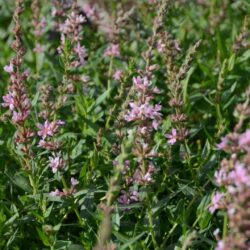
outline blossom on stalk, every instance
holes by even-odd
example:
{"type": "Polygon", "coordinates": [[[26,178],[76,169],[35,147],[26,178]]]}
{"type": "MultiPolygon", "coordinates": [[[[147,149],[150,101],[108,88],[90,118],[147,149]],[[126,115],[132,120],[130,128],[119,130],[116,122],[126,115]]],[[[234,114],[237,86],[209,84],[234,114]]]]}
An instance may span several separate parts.
{"type": "Polygon", "coordinates": [[[17,124],[21,124],[25,122],[28,118],[30,114],[31,103],[27,95],[25,87],[23,86],[23,82],[27,79],[28,75],[27,72],[20,73],[14,72],[13,66],[12,63],[10,65],[5,67],[5,69],[11,76],[11,80],[12,84],[9,89],[9,92],[4,96],[3,97],[3,101],[2,106],[5,107],[9,108],[12,114],[12,119],[13,123],[17,124]]]}
{"type": "MultiPolygon", "coordinates": [[[[215,177],[217,185],[223,188],[224,193],[217,192],[212,199],[212,205],[209,210],[212,214],[217,209],[222,209],[226,211],[228,219],[228,224],[229,228],[228,233],[223,239],[218,238],[218,244],[216,249],[220,250],[223,249],[250,249],[250,244],[249,239],[250,235],[249,231],[250,219],[250,194],[249,190],[250,182],[250,149],[249,145],[250,141],[250,131],[248,128],[244,133],[240,133],[244,124],[240,119],[234,128],[234,132],[230,133],[224,137],[218,147],[228,153],[228,157],[222,160],[221,165],[219,170],[215,172],[215,177]]],[[[247,98],[245,103],[241,106],[238,105],[240,112],[240,117],[246,117],[249,113],[250,109],[247,98]],[[244,105],[244,109],[240,108],[244,105]]],[[[248,99],[250,96],[250,90],[247,91],[248,99]]]]}
{"type": "Polygon", "coordinates": [[[85,47],[86,46],[81,46],[79,42],[78,42],[76,46],[73,50],[78,56],[80,65],[84,65],[86,63],[85,59],[87,56],[87,51],[85,47]]]}
{"type": "Polygon", "coordinates": [[[107,57],[119,57],[120,55],[120,48],[119,44],[112,44],[108,46],[104,53],[104,56],[107,57]]]}
{"type": "Polygon", "coordinates": [[[71,183],[72,187],[76,187],[79,183],[79,181],[73,177],[71,179],[71,183]]]}
{"type": "Polygon", "coordinates": [[[60,148],[61,144],[61,143],[54,141],[48,141],[41,139],[38,144],[38,147],[43,148],[49,151],[54,151],[60,148]]]}
{"type": "Polygon", "coordinates": [[[44,140],[46,137],[51,136],[52,136],[57,133],[58,130],[60,126],[65,124],[66,123],[60,120],[50,122],[52,123],[50,123],[47,119],[44,124],[45,125],[39,124],[41,123],[37,124],[38,129],[39,127],[38,135],[44,140]]]}
{"type": "Polygon", "coordinates": [[[86,22],[86,18],[84,16],[80,15],[79,16],[76,12],[72,11],[64,23],[60,25],[60,30],[62,33],[63,34],[67,36],[67,38],[71,40],[71,41],[78,42],[81,40],[80,34],[82,30],[82,28],[81,24],[85,22],[86,22]]]}
{"type": "Polygon", "coordinates": [[[122,189],[120,197],[118,198],[118,202],[123,205],[128,205],[132,203],[138,202],[139,200],[139,194],[138,192],[134,190],[129,190],[127,193],[124,189],[123,191],[122,189]]]}
{"type": "Polygon", "coordinates": [[[113,79],[119,81],[122,79],[124,72],[122,70],[118,69],[118,71],[117,69],[113,75],[113,79]]]}
{"type": "Polygon", "coordinates": [[[133,78],[134,87],[139,92],[137,92],[139,100],[134,102],[130,102],[129,104],[130,110],[124,115],[124,119],[129,122],[134,121],[138,121],[145,122],[149,123],[147,127],[143,126],[143,128],[140,127],[139,129],[143,134],[143,131],[149,129],[153,129],[157,130],[162,120],[162,114],[160,113],[161,109],[162,108],[160,104],[156,104],[154,105],[150,104],[150,102],[153,98],[154,93],[159,91],[158,90],[157,88],[153,88],[151,87],[151,83],[147,77],[139,77],[139,76],[133,78]]]}
{"type": "Polygon", "coordinates": [[[221,150],[223,150],[227,147],[228,143],[229,142],[227,137],[224,137],[224,139],[223,137],[221,141],[218,145],[217,143],[217,148],[221,150]]]}
{"type": "Polygon", "coordinates": [[[53,173],[55,173],[61,169],[65,168],[66,163],[65,159],[64,161],[60,153],[60,152],[56,154],[55,155],[54,153],[52,157],[49,157],[49,165],[51,168],[53,173]]]}
{"type": "Polygon", "coordinates": [[[243,148],[244,150],[249,151],[250,151],[250,129],[249,129],[244,132],[246,133],[241,134],[239,138],[239,146],[243,148]]]}
{"type": "Polygon", "coordinates": [[[224,196],[224,194],[217,192],[216,192],[214,196],[212,198],[212,204],[209,208],[209,210],[212,214],[213,213],[218,209],[222,207],[223,207],[222,204],[222,200],[224,196]]]}
{"type": "Polygon", "coordinates": [[[8,73],[13,73],[14,69],[13,64],[11,63],[8,65],[4,66],[4,70],[8,73]]]}
{"type": "Polygon", "coordinates": [[[98,18],[98,14],[97,10],[96,5],[92,5],[87,3],[88,4],[84,4],[83,6],[83,10],[88,19],[92,21],[92,22],[96,22],[97,21],[99,17],[98,18]]]}
{"type": "Polygon", "coordinates": [[[173,128],[171,134],[166,134],[166,138],[168,138],[168,142],[170,145],[174,145],[177,141],[178,138],[177,131],[175,128],[173,128]]]}
{"type": "Polygon", "coordinates": [[[14,93],[13,94],[10,90],[10,92],[4,96],[3,97],[4,104],[3,102],[2,105],[4,107],[8,107],[12,112],[15,108],[15,104],[14,93]]]}

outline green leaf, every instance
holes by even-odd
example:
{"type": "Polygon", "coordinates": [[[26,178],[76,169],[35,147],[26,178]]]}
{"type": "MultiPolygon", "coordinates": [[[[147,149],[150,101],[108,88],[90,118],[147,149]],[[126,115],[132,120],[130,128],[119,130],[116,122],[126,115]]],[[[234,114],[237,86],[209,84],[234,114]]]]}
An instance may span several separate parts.
{"type": "Polygon", "coordinates": [[[222,35],[220,30],[219,29],[218,27],[216,34],[217,40],[217,50],[221,53],[219,54],[223,57],[221,58],[224,59],[226,58],[227,51],[225,43],[223,37],[223,35],[222,35]]]}
{"type": "Polygon", "coordinates": [[[228,71],[232,71],[234,67],[235,63],[236,55],[234,54],[232,54],[229,59],[228,62],[228,71]]]}
{"type": "Polygon", "coordinates": [[[207,139],[201,155],[202,158],[205,159],[208,157],[211,151],[211,146],[209,140],[207,139]]]}
{"type": "Polygon", "coordinates": [[[81,139],[78,143],[74,148],[71,153],[70,157],[71,159],[75,159],[83,153],[83,148],[86,142],[86,140],[85,139],[81,139]]]}
{"type": "Polygon", "coordinates": [[[197,217],[200,228],[203,229],[207,228],[208,225],[212,216],[213,215],[209,212],[208,207],[211,200],[211,199],[210,195],[205,195],[202,199],[197,209],[197,217]]]}
{"type": "Polygon", "coordinates": [[[188,85],[189,81],[191,76],[195,70],[196,67],[192,66],[194,67],[191,67],[187,73],[187,75],[185,79],[182,84],[183,84],[183,98],[185,103],[187,103],[187,99],[188,85]]]}
{"type": "Polygon", "coordinates": [[[129,240],[118,249],[120,250],[124,250],[131,246],[141,238],[145,235],[145,232],[142,233],[135,237],[129,240]]]}
{"type": "Polygon", "coordinates": [[[53,208],[53,204],[54,205],[53,203],[49,208],[47,208],[44,214],[45,219],[46,218],[49,217],[53,208]]]}
{"type": "Polygon", "coordinates": [[[19,187],[25,191],[29,193],[32,193],[32,189],[29,182],[27,177],[25,177],[19,173],[14,176],[11,176],[12,173],[9,170],[7,174],[6,172],[6,174],[15,185],[19,187]]]}
{"type": "Polygon", "coordinates": [[[38,233],[39,237],[42,241],[45,246],[51,246],[50,243],[49,239],[47,235],[45,235],[45,233],[38,228],[36,228],[36,229],[38,233]]]}
{"type": "Polygon", "coordinates": [[[88,113],[90,112],[105,101],[110,94],[110,93],[112,89],[108,89],[110,90],[107,90],[97,98],[97,99],[94,104],[90,106],[87,111],[88,113]]]}
{"type": "Polygon", "coordinates": [[[36,106],[37,103],[39,99],[40,93],[38,90],[34,97],[32,101],[32,107],[36,106]]]}
{"type": "Polygon", "coordinates": [[[73,244],[69,246],[68,249],[69,250],[84,250],[84,249],[81,245],[73,244]]]}

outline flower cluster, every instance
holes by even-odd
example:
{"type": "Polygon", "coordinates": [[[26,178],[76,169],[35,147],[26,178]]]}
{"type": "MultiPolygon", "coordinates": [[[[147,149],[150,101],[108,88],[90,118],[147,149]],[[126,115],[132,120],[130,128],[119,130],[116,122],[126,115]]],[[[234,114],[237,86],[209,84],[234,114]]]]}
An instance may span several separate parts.
{"type": "Polygon", "coordinates": [[[2,106],[8,108],[12,116],[12,120],[13,124],[17,126],[16,143],[20,144],[22,152],[29,157],[31,156],[31,150],[28,144],[33,136],[34,136],[34,132],[28,128],[26,123],[30,115],[31,111],[31,102],[28,96],[26,86],[26,81],[29,75],[29,70],[22,71],[22,67],[23,57],[25,53],[25,49],[22,45],[21,38],[22,35],[20,21],[20,16],[23,11],[23,4],[22,0],[18,0],[16,10],[14,14],[14,19],[15,23],[14,32],[15,38],[12,47],[16,53],[15,58],[11,59],[10,64],[5,66],[4,69],[6,72],[10,74],[10,82],[8,93],[3,97],[3,101],[2,106]]]}
{"type": "Polygon", "coordinates": [[[157,47],[159,53],[163,54],[166,62],[167,72],[167,82],[169,90],[169,105],[172,109],[172,113],[170,116],[174,129],[172,130],[172,134],[165,135],[170,139],[169,142],[172,145],[179,141],[183,140],[187,137],[188,133],[185,122],[187,121],[187,117],[184,112],[183,88],[181,82],[185,77],[189,69],[195,53],[200,44],[200,40],[191,48],[184,61],[181,67],[177,67],[178,63],[177,63],[180,55],[181,49],[178,41],[172,37],[170,33],[166,32],[162,32],[159,36],[157,47]]]}
{"type": "Polygon", "coordinates": [[[49,157],[49,165],[51,168],[53,173],[55,173],[61,169],[64,169],[66,165],[66,161],[62,158],[60,151],[59,153],[53,153],[53,156],[51,157],[49,157]]]}
{"type": "Polygon", "coordinates": [[[104,53],[104,56],[107,57],[119,57],[120,55],[120,48],[119,44],[112,44],[108,46],[104,53]]]}
{"type": "Polygon", "coordinates": [[[52,11],[52,16],[61,16],[65,15],[65,11],[71,7],[73,2],[72,0],[52,0],[52,6],[53,4],[52,11]]]}
{"type": "Polygon", "coordinates": [[[122,190],[121,193],[120,197],[118,198],[118,202],[123,205],[128,205],[132,203],[140,201],[139,200],[139,194],[138,192],[133,190],[129,190],[129,192],[127,192],[124,190],[122,190]]]}
{"type": "Polygon", "coordinates": [[[34,0],[32,3],[31,8],[33,13],[32,22],[34,30],[33,32],[35,37],[35,46],[33,50],[33,51],[37,53],[41,53],[44,52],[44,48],[45,49],[43,45],[41,45],[40,41],[41,39],[44,35],[46,29],[47,23],[46,18],[44,17],[41,18],[41,5],[39,0],[34,0]]]}
{"type": "Polygon", "coordinates": [[[70,66],[73,68],[75,68],[86,65],[85,64],[85,59],[87,56],[87,52],[85,47],[81,45],[82,35],[82,23],[86,22],[86,18],[80,14],[79,16],[75,11],[72,11],[64,23],[60,25],[61,37],[61,45],[59,48],[59,52],[62,53],[64,49],[66,40],[66,39],[71,42],[70,43],[72,47],[72,52],[71,56],[73,59],[70,66]]]}
{"type": "MultiPolygon", "coordinates": [[[[144,76],[138,76],[133,78],[133,90],[136,94],[133,100],[129,104],[129,110],[124,115],[124,120],[130,123],[134,123],[135,128],[136,126],[135,143],[133,149],[133,153],[135,156],[138,165],[134,171],[128,163],[130,161],[125,161],[123,173],[124,177],[124,181],[126,188],[122,190],[121,195],[118,201],[123,204],[127,204],[139,201],[138,192],[131,187],[135,184],[141,186],[147,185],[153,182],[153,176],[156,172],[156,168],[149,158],[154,158],[155,153],[151,147],[153,131],[157,131],[162,121],[161,106],[160,104],[152,104],[154,97],[154,95],[160,93],[159,89],[153,86],[151,79],[152,75],[152,71],[148,71],[144,76]]],[[[128,135],[133,131],[128,130],[128,135]]]]}
{"type": "Polygon", "coordinates": [[[38,134],[41,138],[41,140],[39,142],[39,146],[48,150],[56,150],[60,146],[59,143],[53,140],[53,136],[57,133],[60,126],[64,124],[64,122],[60,120],[49,122],[47,119],[44,124],[37,124],[37,126],[39,129],[38,134]]]}
{"type": "Polygon", "coordinates": [[[85,22],[86,22],[86,18],[84,16],[80,15],[79,16],[76,12],[72,11],[66,20],[65,23],[61,24],[60,29],[61,32],[67,36],[67,38],[71,40],[71,41],[78,42],[81,40],[80,34],[82,31],[82,29],[81,24],[85,22]]]}
{"type": "Polygon", "coordinates": [[[29,75],[28,71],[26,71],[22,73],[16,72],[14,64],[15,60],[13,59],[10,65],[4,67],[4,70],[10,74],[11,84],[9,91],[7,95],[3,96],[3,101],[2,106],[4,107],[8,107],[12,114],[12,119],[13,123],[22,125],[28,118],[30,114],[31,103],[27,95],[27,92],[24,83],[29,75]]]}
{"type": "Polygon", "coordinates": [[[88,3],[87,3],[83,5],[83,10],[87,18],[91,21],[95,23],[96,22],[99,20],[98,9],[97,11],[97,7],[96,3],[95,5],[92,5],[88,3]]]}
{"type": "Polygon", "coordinates": [[[136,92],[139,99],[129,103],[130,109],[124,117],[125,120],[129,122],[134,121],[139,121],[141,124],[138,129],[138,133],[144,134],[149,132],[153,129],[157,130],[160,124],[162,119],[161,110],[161,105],[159,104],[153,105],[149,103],[153,98],[155,93],[159,93],[159,90],[156,88],[152,88],[151,83],[147,77],[142,77],[138,76],[138,77],[133,78],[134,87],[136,92]]]}
{"type": "MultiPolygon", "coordinates": [[[[224,239],[219,241],[218,244],[217,250],[236,249],[240,249],[244,250],[250,249],[249,237],[250,237],[249,229],[250,221],[250,193],[249,189],[250,185],[250,129],[245,130],[243,133],[238,132],[242,129],[243,121],[240,119],[233,132],[224,137],[218,147],[219,149],[223,150],[231,156],[222,160],[220,169],[215,174],[215,178],[217,185],[223,187],[226,192],[224,193],[217,192],[212,198],[212,204],[209,210],[212,214],[218,209],[222,209],[226,210],[229,221],[230,232],[224,239]]],[[[240,118],[245,117],[245,118],[249,117],[250,108],[245,105],[239,105],[245,107],[241,112],[240,118]]]]}

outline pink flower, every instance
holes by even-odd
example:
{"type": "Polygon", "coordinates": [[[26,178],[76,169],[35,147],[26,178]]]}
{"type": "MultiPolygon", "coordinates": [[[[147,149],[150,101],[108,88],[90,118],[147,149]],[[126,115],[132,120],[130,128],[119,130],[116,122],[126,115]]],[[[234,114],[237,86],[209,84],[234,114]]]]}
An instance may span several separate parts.
{"type": "Polygon", "coordinates": [[[222,199],[224,196],[224,194],[217,192],[216,192],[214,196],[212,198],[212,204],[209,208],[209,210],[212,214],[218,209],[222,206],[222,202],[221,204],[222,199]]]}
{"type": "Polygon", "coordinates": [[[74,52],[78,55],[80,63],[80,65],[84,65],[85,63],[85,59],[87,56],[87,51],[85,47],[80,45],[80,43],[78,42],[76,47],[74,48],[74,52]]]}
{"type": "Polygon", "coordinates": [[[47,22],[44,16],[41,21],[35,24],[35,28],[34,35],[37,37],[42,37],[45,32],[45,27],[46,29],[47,22]]]}
{"type": "Polygon", "coordinates": [[[58,196],[62,196],[63,194],[64,193],[58,190],[57,188],[55,191],[51,191],[50,194],[50,195],[54,197],[58,196]]]}
{"type": "Polygon", "coordinates": [[[79,181],[73,177],[71,179],[71,187],[69,193],[69,194],[73,194],[77,191],[76,187],[79,183],[79,181]]]}
{"type": "Polygon", "coordinates": [[[42,137],[44,139],[48,136],[53,136],[57,131],[59,127],[60,126],[64,124],[64,122],[60,120],[56,121],[54,121],[50,123],[49,122],[47,119],[44,124],[45,125],[39,124],[41,123],[37,124],[37,126],[40,130],[39,132],[38,130],[38,135],[42,137]]]}
{"type": "Polygon", "coordinates": [[[236,169],[229,174],[231,175],[229,175],[233,183],[234,183],[238,186],[245,185],[250,185],[250,177],[245,166],[243,164],[237,163],[236,162],[235,168],[236,169]]]}
{"type": "Polygon", "coordinates": [[[161,105],[157,104],[154,106],[147,103],[140,105],[139,105],[136,103],[131,102],[129,105],[131,109],[124,117],[124,119],[128,121],[144,120],[147,119],[145,118],[154,120],[157,119],[161,120],[161,113],[159,112],[161,109],[161,105]]]}
{"type": "Polygon", "coordinates": [[[62,158],[60,153],[56,154],[53,154],[53,157],[49,157],[49,165],[52,169],[52,172],[55,173],[59,170],[65,167],[66,163],[62,158]]]}
{"type": "Polygon", "coordinates": [[[143,78],[139,76],[133,78],[133,82],[135,86],[138,90],[142,90],[143,91],[147,90],[150,84],[150,83],[147,77],[143,77],[143,78]]]}
{"type": "Polygon", "coordinates": [[[223,241],[224,240],[219,240],[221,241],[218,241],[217,248],[216,246],[215,250],[226,250],[225,245],[223,241]]]}
{"type": "Polygon", "coordinates": [[[163,53],[165,51],[166,45],[162,40],[159,40],[157,44],[157,49],[159,53],[163,53]]]}
{"type": "Polygon", "coordinates": [[[138,202],[139,200],[139,193],[138,192],[134,190],[130,190],[130,201],[133,202],[138,202]]]}
{"type": "Polygon", "coordinates": [[[218,144],[217,143],[217,148],[221,150],[223,150],[227,147],[228,143],[228,139],[229,138],[226,137],[222,138],[221,142],[218,144]]]}
{"type": "Polygon", "coordinates": [[[239,146],[240,146],[246,150],[249,151],[250,149],[250,129],[249,129],[247,130],[246,131],[246,132],[240,135],[239,140],[239,146]]]}
{"type": "Polygon", "coordinates": [[[8,65],[4,66],[4,70],[8,73],[13,73],[14,69],[13,64],[11,63],[8,65]]]}
{"type": "Polygon", "coordinates": [[[119,57],[120,55],[120,48],[119,44],[112,44],[105,50],[104,55],[106,57],[119,57]]]}
{"type": "Polygon", "coordinates": [[[128,205],[130,202],[127,192],[124,190],[121,191],[122,195],[118,198],[118,202],[123,205],[128,205]]]}
{"type": "Polygon", "coordinates": [[[12,121],[15,123],[18,123],[16,124],[24,122],[28,117],[30,113],[30,111],[28,110],[24,110],[23,112],[19,112],[13,111],[12,121]]]}
{"type": "Polygon", "coordinates": [[[228,176],[227,172],[223,169],[219,169],[221,170],[215,172],[215,178],[218,185],[223,185],[225,181],[226,182],[228,180],[228,176]]]}
{"type": "Polygon", "coordinates": [[[127,192],[124,190],[121,191],[122,195],[118,198],[118,202],[123,205],[129,205],[131,203],[140,201],[139,200],[139,193],[137,191],[133,190],[129,190],[129,192],[127,192]]]}
{"type": "Polygon", "coordinates": [[[13,111],[15,107],[15,105],[14,94],[11,92],[10,91],[7,95],[3,96],[4,103],[2,103],[2,106],[5,107],[9,107],[10,110],[13,111]]]}
{"type": "Polygon", "coordinates": [[[51,129],[51,125],[47,119],[44,124],[45,125],[39,124],[41,123],[37,124],[37,126],[40,130],[39,132],[38,130],[38,135],[41,136],[44,140],[48,135],[53,136],[53,131],[51,129]]]}
{"type": "Polygon", "coordinates": [[[118,70],[117,69],[113,75],[113,79],[119,81],[120,81],[123,75],[123,71],[119,69],[118,70]]]}
{"type": "Polygon", "coordinates": [[[71,185],[74,187],[78,185],[79,183],[79,181],[73,177],[71,179],[71,185]]]}
{"type": "MultiPolygon", "coordinates": [[[[81,40],[82,40],[81,34],[82,30],[82,28],[81,24],[85,22],[86,20],[87,19],[83,16],[81,15],[77,15],[73,10],[64,23],[60,25],[60,29],[59,30],[64,34],[61,34],[61,44],[63,45],[65,42],[65,34],[71,42],[77,42],[81,40]]],[[[62,49],[61,47],[60,49],[62,49]]]]}
{"type": "Polygon", "coordinates": [[[177,131],[174,127],[172,130],[172,134],[168,134],[167,133],[166,138],[170,139],[168,141],[168,143],[172,145],[176,143],[177,141],[177,131]]]}
{"type": "Polygon", "coordinates": [[[96,7],[94,6],[89,5],[91,4],[84,4],[83,6],[83,10],[86,15],[90,20],[95,22],[96,20],[97,22],[98,17],[96,7]]]}
{"type": "Polygon", "coordinates": [[[153,120],[152,125],[152,126],[156,131],[158,129],[161,123],[161,120],[153,120]]]}

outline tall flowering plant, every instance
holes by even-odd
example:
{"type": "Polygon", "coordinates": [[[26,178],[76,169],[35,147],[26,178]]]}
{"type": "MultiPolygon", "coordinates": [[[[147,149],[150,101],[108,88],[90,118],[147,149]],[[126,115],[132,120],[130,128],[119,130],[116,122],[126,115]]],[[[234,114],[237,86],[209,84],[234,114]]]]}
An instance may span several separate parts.
{"type": "Polygon", "coordinates": [[[233,132],[226,135],[218,146],[219,149],[225,151],[228,155],[228,157],[222,160],[220,169],[215,174],[215,179],[218,186],[221,187],[224,192],[216,192],[212,198],[212,204],[209,209],[211,213],[213,213],[218,210],[224,210],[229,221],[228,226],[229,227],[228,232],[224,232],[224,236],[221,240],[217,234],[218,241],[217,250],[238,249],[246,250],[250,248],[249,239],[249,227],[250,223],[249,218],[250,214],[249,213],[250,205],[249,201],[250,197],[249,191],[250,169],[249,170],[250,162],[250,130],[243,125],[249,122],[250,107],[249,104],[250,91],[248,88],[246,95],[247,95],[246,102],[237,106],[236,110],[236,114],[239,120],[233,132]]]}
{"type": "Polygon", "coordinates": [[[15,27],[13,31],[15,39],[12,46],[15,52],[15,57],[11,59],[10,64],[4,67],[5,72],[7,72],[10,76],[10,84],[8,89],[8,93],[3,97],[3,101],[2,106],[9,109],[9,113],[12,117],[11,119],[12,123],[16,126],[17,130],[16,136],[15,138],[16,144],[24,155],[24,167],[29,170],[31,170],[31,166],[29,161],[32,156],[31,145],[30,143],[34,135],[34,131],[29,127],[28,122],[31,112],[31,102],[28,96],[27,86],[27,79],[29,75],[29,71],[27,70],[23,71],[22,67],[23,61],[23,57],[25,53],[25,49],[22,44],[22,34],[20,18],[21,14],[23,11],[23,0],[17,0],[16,3],[16,9],[13,18],[15,23],[15,27]]]}

